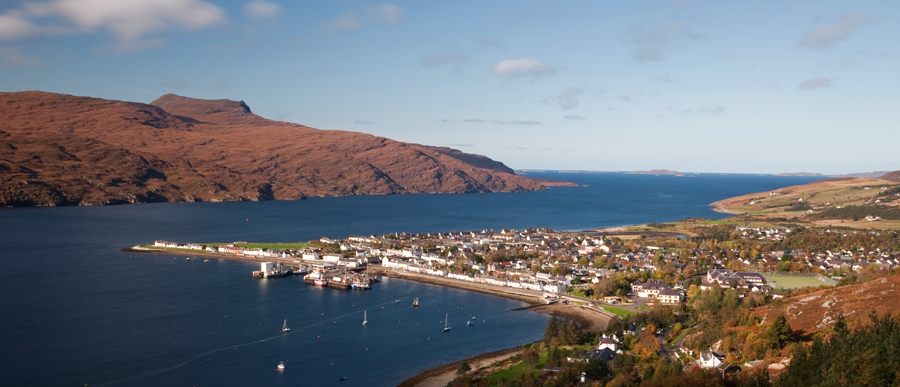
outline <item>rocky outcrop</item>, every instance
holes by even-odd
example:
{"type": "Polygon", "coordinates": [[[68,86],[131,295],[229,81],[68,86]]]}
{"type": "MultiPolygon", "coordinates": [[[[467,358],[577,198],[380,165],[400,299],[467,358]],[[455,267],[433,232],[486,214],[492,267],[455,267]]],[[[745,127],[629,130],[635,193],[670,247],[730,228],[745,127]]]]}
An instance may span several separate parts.
{"type": "Polygon", "coordinates": [[[135,103],[39,92],[0,93],[0,173],[0,205],[92,205],[170,201],[294,200],[306,197],[372,194],[504,192],[545,189],[539,182],[504,171],[488,158],[397,141],[361,133],[320,130],[295,124],[267,120],[252,113],[245,103],[226,100],[207,101],[168,94],[150,104],[135,103]],[[481,160],[475,166],[465,160],[481,160]]]}

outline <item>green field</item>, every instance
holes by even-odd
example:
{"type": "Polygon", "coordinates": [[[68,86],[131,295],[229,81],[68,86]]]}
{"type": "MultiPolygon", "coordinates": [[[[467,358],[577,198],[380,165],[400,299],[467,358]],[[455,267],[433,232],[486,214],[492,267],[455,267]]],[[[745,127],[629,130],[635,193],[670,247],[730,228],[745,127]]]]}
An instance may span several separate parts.
{"type": "Polygon", "coordinates": [[[812,286],[817,287],[823,285],[831,286],[831,284],[814,277],[797,277],[774,275],[763,275],[767,280],[775,282],[776,288],[783,289],[794,289],[812,286]]]}
{"type": "Polygon", "coordinates": [[[627,309],[614,307],[612,306],[604,306],[606,305],[600,307],[604,308],[603,309],[611,313],[615,314],[621,318],[624,319],[636,313],[637,312],[627,309]]]}

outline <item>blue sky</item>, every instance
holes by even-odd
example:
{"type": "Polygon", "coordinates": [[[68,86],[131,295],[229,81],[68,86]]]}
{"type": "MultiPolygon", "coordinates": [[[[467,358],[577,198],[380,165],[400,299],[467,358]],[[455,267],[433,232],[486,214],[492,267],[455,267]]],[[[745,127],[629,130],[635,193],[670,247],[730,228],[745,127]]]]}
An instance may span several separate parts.
{"type": "Polygon", "coordinates": [[[900,169],[900,92],[900,23],[900,3],[892,1],[526,1],[400,1],[388,3],[357,0],[316,1],[110,0],[38,0],[0,2],[0,91],[36,90],[149,103],[166,92],[197,98],[243,100],[260,116],[324,129],[358,131],[409,142],[446,146],[491,157],[518,169],[635,170],[659,168],[699,172],[766,173],[810,171],[830,174],[900,169]]]}

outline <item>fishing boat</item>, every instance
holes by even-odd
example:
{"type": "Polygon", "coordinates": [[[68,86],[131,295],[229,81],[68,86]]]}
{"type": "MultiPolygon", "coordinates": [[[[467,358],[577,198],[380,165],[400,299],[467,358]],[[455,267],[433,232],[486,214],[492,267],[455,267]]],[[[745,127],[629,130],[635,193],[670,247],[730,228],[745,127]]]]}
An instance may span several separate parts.
{"type": "Polygon", "coordinates": [[[448,318],[447,320],[448,314],[445,314],[445,327],[443,328],[443,332],[447,332],[451,330],[451,328],[448,324],[448,318]]]}
{"type": "Polygon", "coordinates": [[[285,318],[282,330],[282,332],[289,332],[290,330],[290,329],[286,324],[286,320],[285,318]]]}
{"type": "Polygon", "coordinates": [[[419,305],[419,300],[418,298],[414,298],[412,305],[412,307],[418,307],[419,305]]]}
{"type": "Polygon", "coordinates": [[[366,325],[367,323],[367,315],[365,310],[364,312],[364,322],[363,320],[362,325],[366,325]]]}

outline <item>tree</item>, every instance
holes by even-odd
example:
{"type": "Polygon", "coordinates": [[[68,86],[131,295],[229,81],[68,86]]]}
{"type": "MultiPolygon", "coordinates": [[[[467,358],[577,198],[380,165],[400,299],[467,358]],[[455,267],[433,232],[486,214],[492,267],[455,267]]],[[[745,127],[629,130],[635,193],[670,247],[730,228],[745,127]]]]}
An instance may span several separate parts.
{"type": "Polygon", "coordinates": [[[467,363],[465,362],[461,362],[463,363],[460,363],[457,369],[457,374],[460,375],[464,374],[470,371],[471,370],[471,366],[467,363]]]}
{"type": "Polygon", "coordinates": [[[770,348],[775,349],[781,349],[793,339],[793,332],[785,317],[784,313],[780,313],[766,331],[763,336],[770,348]]]}
{"type": "Polygon", "coordinates": [[[608,364],[605,360],[599,359],[589,359],[584,365],[582,369],[583,372],[593,379],[598,380],[604,380],[610,376],[611,372],[608,364]]]}

